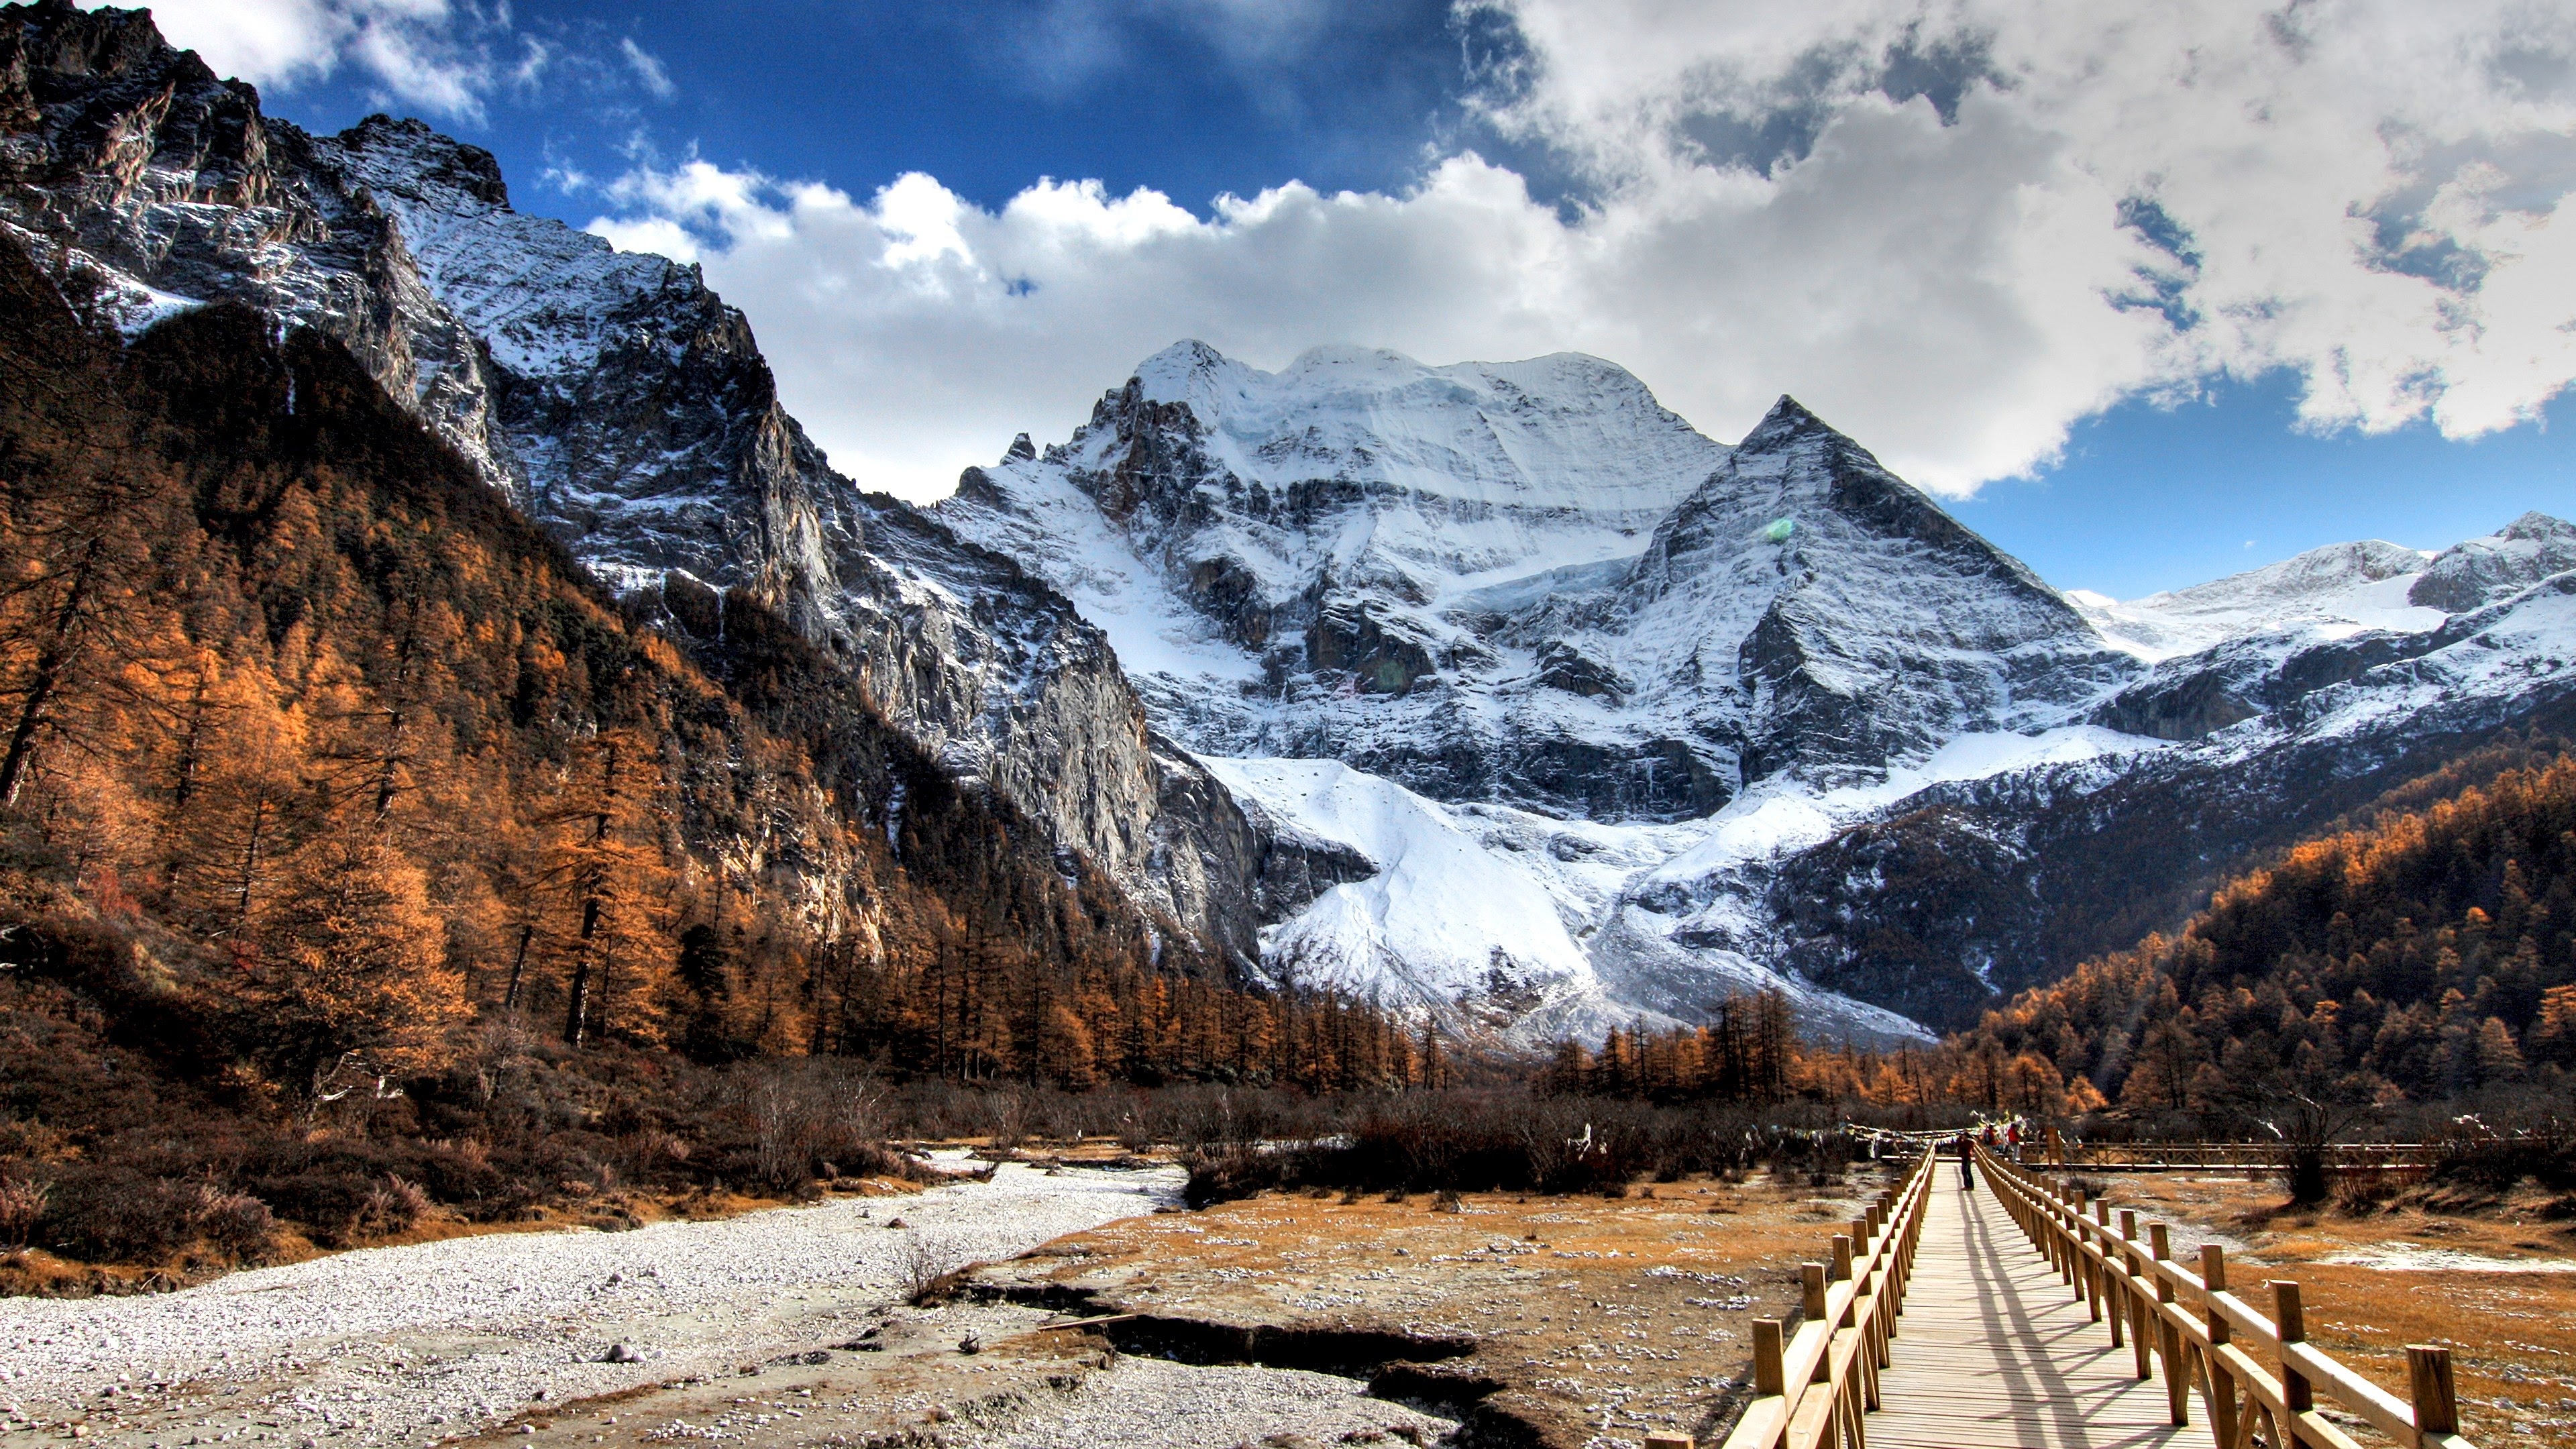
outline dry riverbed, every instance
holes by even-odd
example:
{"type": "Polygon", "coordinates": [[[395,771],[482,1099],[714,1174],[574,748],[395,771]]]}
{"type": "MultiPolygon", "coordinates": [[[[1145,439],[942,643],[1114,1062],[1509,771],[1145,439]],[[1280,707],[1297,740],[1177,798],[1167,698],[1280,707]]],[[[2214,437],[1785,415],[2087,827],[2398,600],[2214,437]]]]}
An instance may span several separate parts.
{"type": "Polygon", "coordinates": [[[660,1222],[633,1231],[490,1235],[372,1250],[240,1273],[180,1292],[119,1299],[0,1299],[0,1428],[167,1449],[210,1443],[416,1445],[520,1422],[548,1406],[739,1374],[740,1368],[858,1338],[923,1270],[1007,1257],[1054,1237],[1150,1209],[1177,1194],[1179,1171],[1004,1166],[989,1183],[962,1183],[903,1198],[842,1198],[711,1222],[660,1222]]]}
{"type": "Polygon", "coordinates": [[[1635,1444],[1651,1429],[1683,1429],[1711,1442],[1739,1405],[1753,1318],[1789,1316],[1797,1298],[1795,1263],[1818,1257],[1836,1226],[1862,1211],[1879,1179],[1858,1173],[1823,1187],[1759,1176],[1741,1184],[1701,1180],[1643,1188],[1624,1200],[1469,1193],[1448,1213],[1426,1194],[1402,1200],[1273,1194],[1192,1214],[1131,1219],[1061,1240],[977,1276],[984,1290],[1078,1314],[1136,1314],[1104,1329],[1125,1350],[1209,1361],[1240,1360],[1369,1376],[1376,1393],[1462,1417],[1480,1443],[1635,1444]]]}
{"type": "Polygon", "coordinates": [[[992,1182],[614,1233],[515,1234],[349,1253],[141,1299],[0,1300],[0,1425],[40,1442],[77,1439],[152,1449],[238,1443],[306,1449],[395,1444],[1076,1446],[1097,1449],[1433,1443],[1635,1444],[1650,1427],[1712,1428],[1733,1412],[1751,1318],[1788,1312],[1794,1271],[1874,1189],[1876,1180],[1666,1184],[1621,1200],[1468,1195],[1453,1213],[1433,1201],[1273,1195],[1186,1214],[1175,1206],[1178,1170],[1006,1164],[992,1182]],[[908,1307],[905,1291],[926,1269],[982,1262],[945,1305],[908,1307]]]}

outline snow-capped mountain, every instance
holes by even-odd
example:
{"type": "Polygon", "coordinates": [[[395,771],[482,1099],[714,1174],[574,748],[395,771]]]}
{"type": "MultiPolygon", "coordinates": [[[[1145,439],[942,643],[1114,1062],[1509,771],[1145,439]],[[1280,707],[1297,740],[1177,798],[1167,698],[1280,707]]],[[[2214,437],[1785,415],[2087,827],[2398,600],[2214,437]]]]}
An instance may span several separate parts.
{"type": "Polygon", "coordinates": [[[1270,374],[1186,342],[1148,359],[1068,442],[971,471],[938,513],[962,534],[1022,559],[1106,626],[1162,731],[1213,754],[1337,758],[1442,801],[1495,801],[1613,821],[1703,816],[1758,778],[1795,765],[1877,767],[1963,731],[2017,728],[2058,717],[2132,670],[2062,598],[1789,399],[1734,449],[1697,435],[1621,368],[1580,355],[1432,369],[1390,353],[1319,349],[1270,374]]]}
{"type": "MultiPolygon", "coordinates": [[[[1272,374],[1186,342],[1148,359],[1069,440],[1040,451],[1024,437],[937,509],[960,533],[1022,559],[1107,628],[1158,729],[1203,753],[1267,839],[1328,846],[1368,867],[1263,929],[1263,962],[1275,977],[1464,1007],[1535,1034],[1597,1029],[1628,1012],[1690,1020],[1728,990],[1785,985],[1810,1029],[1863,1037],[1904,1036],[1915,1018],[1954,1026],[2064,953],[2028,928],[2048,903],[1987,903],[1978,876],[2029,881],[2015,831],[2077,800],[2137,799],[2142,819],[2228,770],[2192,761],[2265,759],[2303,798],[2247,805],[2263,819],[2309,818],[2411,757],[2459,693],[2470,717],[2508,719],[2547,695],[2532,674],[2470,667],[2503,637],[2425,599],[2484,601],[2548,575],[2571,531],[2538,515],[2438,555],[2377,541],[2339,545],[2205,585],[2129,602],[2057,593],[1788,398],[1732,448],[1699,437],[1614,365],[1581,356],[1431,368],[1389,353],[1319,349],[1272,374]],[[1990,796],[2014,802],[1970,826],[1952,801],[1990,796]],[[2436,700],[2419,699],[2424,670],[2466,669],[2436,700]],[[2176,746],[2244,724],[2197,754],[2176,746]]],[[[2206,855],[2224,860],[2253,835],[2211,825],[2206,855]]],[[[2555,625],[2544,608],[2515,647],[2545,649],[2555,625]]]]}
{"type": "Polygon", "coordinates": [[[2458,613],[2477,609],[2576,567],[2576,525],[2538,512],[2527,512],[2497,534],[2460,543],[2436,556],[2410,586],[2407,601],[2414,606],[2458,613]]]}
{"type": "Polygon", "coordinates": [[[2439,626],[2445,610],[2409,601],[2434,554],[2373,539],[2318,548],[2277,563],[2207,583],[2124,602],[2079,589],[2066,595],[2109,642],[2151,663],[2190,654],[2251,634],[2302,632],[2318,638],[2341,638],[2368,628],[2409,632],[2439,626]]]}
{"type": "Polygon", "coordinates": [[[1431,367],[1385,352],[1322,348],[1270,373],[1185,342],[1146,360],[1070,438],[1041,450],[1024,437],[933,510],[863,494],[834,472],[781,405],[748,323],[685,268],[514,211],[493,158],[417,123],[375,118],[333,137],[304,133],[160,38],[145,14],[47,3],[0,7],[0,225],[103,321],[137,331],[176,309],[232,301],[328,334],[603,578],[686,633],[710,586],[774,608],[959,780],[1005,797],[1079,870],[1244,968],[1480,1021],[1533,1040],[1637,1018],[1692,1020],[1728,991],[1780,985],[1813,1031],[1872,1039],[1916,1035],[2184,913],[2215,875],[2506,728],[2570,724],[2576,527],[2538,514],[2435,555],[2378,542],[2341,545],[2213,583],[2127,603],[2056,592],[1788,398],[1734,446],[1701,436],[1616,365],[1582,356],[1431,367]]]}
{"type": "MultiPolygon", "coordinates": [[[[1071,439],[1041,451],[1022,438],[996,466],[970,470],[938,514],[962,534],[1023,560],[1107,628],[1159,731],[1202,753],[1272,838],[1329,840],[1376,867],[1264,929],[1264,964],[1277,979],[1375,990],[1521,1020],[1525,1031],[1607,1023],[1625,1010],[1691,1016],[1728,990],[1787,983],[1812,1027],[1871,1037],[1909,1033],[1909,1023],[1773,974],[1703,916],[1641,909],[1628,895],[1709,838],[1757,833],[1775,850],[1942,770],[1935,755],[1961,738],[2007,742],[1949,757],[1988,760],[2025,751],[2016,732],[2067,724],[2144,666],[2105,643],[2070,603],[1788,398],[1733,448],[1697,435],[1615,365],[1583,356],[1431,368],[1390,353],[1318,349],[1272,374],[1185,342],[1146,360],[1071,439]]],[[[2081,729],[2037,745],[2041,754],[2104,747],[2081,729]]]]}

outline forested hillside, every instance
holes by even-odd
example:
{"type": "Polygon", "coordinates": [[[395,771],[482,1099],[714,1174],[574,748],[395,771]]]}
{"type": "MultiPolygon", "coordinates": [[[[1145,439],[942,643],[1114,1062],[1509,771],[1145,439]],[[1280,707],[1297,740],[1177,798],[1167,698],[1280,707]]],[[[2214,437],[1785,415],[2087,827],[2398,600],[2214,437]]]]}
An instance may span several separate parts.
{"type": "Polygon", "coordinates": [[[171,317],[132,341],[87,329],[22,252],[0,243],[0,947],[0,1219],[0,1240],[52,1239],[97,1254],[136,1249],[93,1230],[101,1201],[226,1193],[290,1173],[259,1142],[352,1099],[376,1102],[366,1163],[407,1135],[474,1140],[473,1195],[499,1201],[516,1131],[528,1177],[596,1176],[578,1139],[655,1129],[682,1143],[671,1170],[723,1176],[721,1155],[690,1156],[684,1138],[724,1136],[692,1074],[721,1062],[829,1053],[904,1074],[1064,1085],[1214,1079],[1352,1086],[1407,1081],[1423,1070],[1413,1043],[1368,1008],[1243,992],[1055,850],[998,796],[952,782],[755,598],[676,582],[649,605],[616,602],[386,396],[337,342],[222,305],[171,317]]]}
{"type": "Polygon", "coordinates": [[[2086,963],[2064,981],[2025,993],[1960,1039],[1969,1054],[2034,1055],[2140,1112],[2224,1112],[2284,1091],[2384,1102],[2466,1099],[2483,1090],[2553,1079],[2576,1064],[2576,757],[2556,756],[2462,787],[2456,774],[2433,777],[2400,794],[2407,807],[2296,847],[2275,865],[2232,881],[2180,931],[2086,963]]]}

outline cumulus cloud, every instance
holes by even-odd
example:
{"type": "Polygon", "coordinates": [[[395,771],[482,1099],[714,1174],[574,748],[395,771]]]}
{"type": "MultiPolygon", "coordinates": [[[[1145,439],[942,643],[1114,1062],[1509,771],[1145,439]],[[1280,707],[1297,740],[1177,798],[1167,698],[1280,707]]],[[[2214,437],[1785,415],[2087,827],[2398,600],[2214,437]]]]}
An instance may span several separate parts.
{"type": "Polygon", "coordinates": [[[2033,0],[1504,0],[1465,7],[1518,37],[1480,79],[1481,122],[1523,154],[1547,154],[1576,182],[1572,198],[1534,198],[1520,174],[1460,150],[1402,192],[1328,195],[1291,183],[1194,214],[1159,193],[1045,180],[989,211],[916,174],[867,197],[693,162],[625,177],[595,229],[621,243],[684,253],[754,319],[791,403],[846,469],[873,485],[933,497],[1017,430],[1059,437],[1142,356],[1184,335],[1273,367],[1321,342],[1389,346],[1434,362],[1580,349],[1622,362],[1713,436],[1736,436],[1783,390],[1796,393],[1926,486],[1956,493],[2045,464],[2077,419],[2139,392],[2184,396],[2214,376],[2297,368],[2313,426],[2384,429],[2427,416],[2454,437],[2512,425],[2576,376],[2576,216],[2576,14],[2551,3],[2316,0],[2267,14],[2215,0],[2152,7],[2046,5],[2033,0]]]}

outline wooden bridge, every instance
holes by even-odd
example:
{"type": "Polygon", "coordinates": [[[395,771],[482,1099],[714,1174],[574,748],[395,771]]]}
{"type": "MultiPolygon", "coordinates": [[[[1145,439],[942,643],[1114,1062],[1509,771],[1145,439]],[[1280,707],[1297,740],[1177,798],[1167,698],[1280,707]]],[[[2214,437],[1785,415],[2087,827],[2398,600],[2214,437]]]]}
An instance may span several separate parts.
{"type": "MultiPolygon", "coordinates": [[[[2230,1290],[2222,1249],[2203,1244],[2190,1268],[2173,1258],[2168,1226],[2119,1213],[1980,1150],[1976,1190],[1960,1190],[1957,1161],[1929,1155],[1832,1241],[1827,1261],[1804,1265],[1804,1309],[1794,1328],[1770,1319],[1754,1324],[1755,1394],[1725,1446],[1732,1449],[2112,1449],[2363,1449],[2318,1407],[2321,1396],[2402,1449],[2475,1449],[2460,1433],[2447,1348],[2409,1346],[2410,1398],[2401,1400],[2306,1342],[2299,1285],[2278,1279],[2262,1285],[2269,1313],[2230,1290]]],[[[1650,1435],[1647,1445],[1688,1445],[1688,1439],[1650,1435]]]]}

